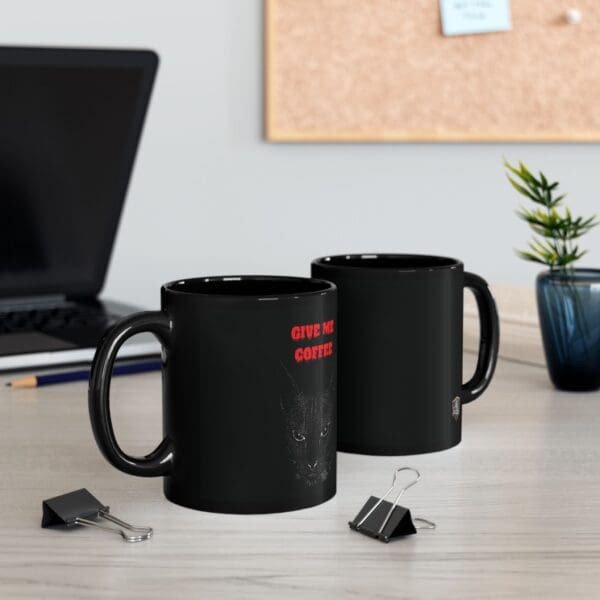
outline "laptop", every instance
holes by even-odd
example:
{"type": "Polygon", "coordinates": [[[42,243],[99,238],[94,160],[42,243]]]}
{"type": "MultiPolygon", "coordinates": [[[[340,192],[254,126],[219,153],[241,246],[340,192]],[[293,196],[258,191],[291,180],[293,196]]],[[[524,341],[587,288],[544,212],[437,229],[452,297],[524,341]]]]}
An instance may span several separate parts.
{"type": "MultiPolygon", "coordinates": [[[[106,329],[121,317],[139,309],[119,302],[100,300],[99,295],[104,282],[158,64],[157,55],[153,51],[0,47],[0,371],[90,362],[96,346],[106,329]]],[[[152,335],[134,337],[119,353],[120,358],[157,355],[159,347],[152,335]]]]}

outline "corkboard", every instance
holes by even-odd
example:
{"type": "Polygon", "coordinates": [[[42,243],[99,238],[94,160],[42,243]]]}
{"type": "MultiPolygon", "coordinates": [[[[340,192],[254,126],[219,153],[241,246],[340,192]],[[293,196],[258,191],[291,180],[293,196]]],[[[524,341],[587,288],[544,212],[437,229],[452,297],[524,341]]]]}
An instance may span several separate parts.
{"type": "Polygon", "coordinates": [[[265,131],[267,139],[274,141],[600,141],[600,0],[511,0],[513,30],[508,32],[450,37],[442,36],[438,0],[265,0],[265,131]],[[579,25],[567,25],[563,12],[573,4],[584,14],[579,25]]]}

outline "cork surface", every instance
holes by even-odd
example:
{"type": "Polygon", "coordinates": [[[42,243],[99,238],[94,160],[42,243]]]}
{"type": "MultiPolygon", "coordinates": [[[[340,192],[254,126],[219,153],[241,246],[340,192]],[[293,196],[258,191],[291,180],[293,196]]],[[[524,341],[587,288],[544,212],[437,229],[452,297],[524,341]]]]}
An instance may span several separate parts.
{"type": "Polygon", "coordinates": [[[441,34],[439,3],[433,0],[265,0],[265,131],[267,139],[279,141],[600,141],[600,1],[580,0],[574,4],[584,14],[580,25],[568,25],[563,14],[570,5],[562,0],[511,0],[513,30],[508,32],[448,37],[441,34]]]}

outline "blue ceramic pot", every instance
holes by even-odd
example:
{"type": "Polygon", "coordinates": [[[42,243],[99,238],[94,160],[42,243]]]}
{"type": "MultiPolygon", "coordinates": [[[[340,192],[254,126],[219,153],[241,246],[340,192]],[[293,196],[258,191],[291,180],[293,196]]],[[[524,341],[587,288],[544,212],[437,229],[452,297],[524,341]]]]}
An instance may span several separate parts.
{"type": "Polygon", "coordinates": [[[571,269],[567,271],[547,271],[539,274],[536,281],[538,310],[546,359],[551,380],[558,389],[580,391],[600,389],[600,269],[571,269]]]}

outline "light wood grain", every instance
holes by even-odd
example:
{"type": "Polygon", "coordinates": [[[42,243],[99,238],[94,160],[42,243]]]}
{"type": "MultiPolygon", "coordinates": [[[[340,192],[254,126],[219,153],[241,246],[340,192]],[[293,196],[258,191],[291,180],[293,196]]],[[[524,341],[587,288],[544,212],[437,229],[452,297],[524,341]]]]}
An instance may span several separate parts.
{"type": "MultiPolygon", "coordinates": [[[[600,393],[569,394],[553,391],[543,369],[502,361],[489,392],[464,410],[464,442],[443,453],[401,458],[339,455],[339,486],[336,498],[316,508],[279,515],[237,516],[195,512],[171,504],[162,497],[161,480],[136,478],[117,472],[105,462],[95,447],[88,421],[85,384],[71,384],[32,390],[0,390],[0,509],[0,598],[8,598],[250,598],[550,598],[597,597],[600,584],[600,393]],[[403,498],[414,513],[435,520],[439,528],[386,545],[349,531],[347,524],[370,494],[385,491],[394,467],[411,464],[421,470],[424,479],[403,498]],[[130,546],[115,536],[84,528],[65,532],[40,529],[41,500],[85,485],[122,518],[156,528],[152,541],[130,546]]],[[[159,377],[154,374],[115,379],[113,386],[116,430],[127,451],[146,452],[160,437],[159,377]]]]}
{"type": "Polygon", "coordinates": [[[277,142],[430,142],[567,141],[592,142],[600,140],[600,110],[596,99],[600,91],[600,6],[597,0],[579,0],[576,5],[584,15],[580,25],[567,25],[564,11],[570,6],[562,0],[520,0],[511,4],[513,26],[512,31],[450,37],[442,35],[438,0],[265,0],[265,132],[267,139],[277,142]]]}

